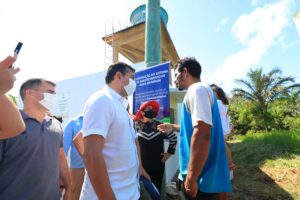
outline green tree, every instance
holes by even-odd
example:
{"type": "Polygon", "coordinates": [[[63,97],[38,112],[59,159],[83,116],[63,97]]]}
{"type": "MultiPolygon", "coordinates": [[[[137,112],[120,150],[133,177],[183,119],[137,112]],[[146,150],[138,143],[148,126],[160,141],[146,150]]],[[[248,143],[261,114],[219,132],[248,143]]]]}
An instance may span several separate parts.
{"type": "Polygon", "coordinates": [[[286,77],[282,76],[282,70],[276,67],[266,74],[264,74],[262,68],[251,70],[247,73],[248,80],[238,79],[237,78],[236,83],[241,85],[241,88],[237,88],[233,89],[234,95],[239,96],[257,104],[263,109],[267,109],[269,103],[270,103],[276,99],[290,95],[292,91],[296,89],[299,91],[300,87],[300,83],[295,83],[295,78],[290,76],[286,77]]]}
{"type": "Polygon", "coordinates": [[[8,95],[12,101],[13,101],[16,106],[17,104],[17,97],[10,94],[8,94],[8,95]]]}
{"type": "Polygon", "coordinates": [[[275,128],[274,125],[278,119],[273,116],[274,112],[269,112],[272,102],[276,101],[276,100],[285,98],[290,97],[294,95],[299,96],[300,84],[295,82],[294,78],[289,76],[287,77],[283,76],[282,71],[278,68],[274,68],[268,74],[263,73],[262,67],[257,69],[251,70],[247,73],[247,80],[239,79],[235,81],[240,85],[240,88],[233,88],[233,97],[249,102],[252,106],[248,105],[248,109],[238,109],[242,112],[239,114],[237,110],[238,118],[240,122],[243,122],[243,124],[248,123],[252,130],[271,130],[275,128]],[[252,119],[248,118],[251,116],[252,119]]]}

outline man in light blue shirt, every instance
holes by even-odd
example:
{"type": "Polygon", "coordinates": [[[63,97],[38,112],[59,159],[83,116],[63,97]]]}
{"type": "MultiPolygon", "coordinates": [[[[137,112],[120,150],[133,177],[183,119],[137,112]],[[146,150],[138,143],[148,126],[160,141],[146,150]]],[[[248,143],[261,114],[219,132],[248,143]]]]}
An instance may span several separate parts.
{"type": "Polygon", "coordinates": [[[83,160],[77,150],[73,142],[74,137],[82,130],[83,122],[83,116],[81,115],[71,119],[67,124],[64,130],[63,138],[64,146],[64,150],[67,156],[69,149],[70,151],[70,169],[73,186],[73,192],[76,200],[80,199],[79,198],[84,178],[85,171],[84,173],[84,165],[83,160]]]}

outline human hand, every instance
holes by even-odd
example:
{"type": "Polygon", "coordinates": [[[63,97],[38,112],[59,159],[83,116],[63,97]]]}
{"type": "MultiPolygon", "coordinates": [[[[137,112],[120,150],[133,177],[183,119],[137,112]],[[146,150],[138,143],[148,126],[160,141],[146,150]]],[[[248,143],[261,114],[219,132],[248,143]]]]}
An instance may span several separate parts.
{"type": "Polygon", "coordinates": [[[167,152],[160,154],[164,156],[163,157],[161,161],[163,163],[165,163],[171,156],[172,155],[167,152]]]}
{"type": "Polygon", "coordinates": [[[139,168],[139,175],[142,176],[143,176],[151,182],[151,178],[144,168],[141,166],[139,168]]]}
{"type": "Polygon", "coordinates": [[[236,164],[235,163],[231,161],[229,164],[229,170],[235,170],[236,168],[236,164]]]}
{"type": "Polygon", "coordinates": [[[12,67],[13,68],[9,68],[15,61],[15,59],[13,57],[9,56],[7,58],[0,62],[0,95],[4,94],[10,90],[13,86],[15,80],[15,76],[14,75],[19,72],[19,70],[21,69],[12,67]]]}
{"type": "Polygon", "coordinates": [[[67,191],[66,189],[63,197],[63,200],[74,200],[75,198],[73,194],[71,189],[67,189],[67,191]]]}
{"type": "Polygon", "coordinates": [[[157,130],[163,133],[169,133],[173,131],[173,128],[172,124],[166,123],[162,123],[164,124],[161,124],[157,126],[157,130]]]}
{"type": "Polygon", "coordinates": [[[191,197],[195,198],[197,196],[198,190],[198,186],[197,179],[195,179],[189,178],[188,175],[184,183],[184,189],[187,194],[191,197]]]}

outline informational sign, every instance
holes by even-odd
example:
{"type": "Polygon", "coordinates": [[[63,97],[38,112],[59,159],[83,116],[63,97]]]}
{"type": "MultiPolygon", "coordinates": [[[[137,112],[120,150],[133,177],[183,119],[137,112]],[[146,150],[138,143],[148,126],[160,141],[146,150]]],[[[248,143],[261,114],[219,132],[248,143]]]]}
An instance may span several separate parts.
{"type": "Polygon", "coordinates": [[[135,74],[135,80],[137,85],[136,90],[133,97],[133,112],[135,115],[142,103],[152,100],[156,100],[160,105],[160,109],[157,119],[166,122],[170,122],[170,106],[169,83],[169,73],[170,63],[169,62],[161,64],[151,67],[145,68],[144,70],[140,71],[135,74]]]}

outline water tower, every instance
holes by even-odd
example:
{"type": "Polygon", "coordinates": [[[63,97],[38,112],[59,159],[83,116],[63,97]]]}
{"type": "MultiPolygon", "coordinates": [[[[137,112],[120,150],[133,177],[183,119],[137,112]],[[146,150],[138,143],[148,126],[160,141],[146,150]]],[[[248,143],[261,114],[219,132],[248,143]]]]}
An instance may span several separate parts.
{"type": "MultiPolygon", "coordinates": [[[[146,21],[146,5],[144,4],[139,6],[131,13],[130,18],[131,25],[133,25],[141,23],[146,21]]],[[[163,21],[166,27],[168,20],[168,15],[165,9],[161,7],[160,8],[160,16],[162,21],[163,21]]]]}
{"type": "MultiPolygon", "coordinates": [[[[103,37],[102,36],[102,40],[113,48],[113,62],[118,62],[118,55],[121,54],[133,63],[139,63],[145,61],[145,32],[146,28],[145,24],[146,16],[146,5],[141,5],[132,11],[130,18],[131,26],[121,30],[116,31],[103,37]]],[[[168,15],[164,8],[160,8],[161,26],[161,52],[162,62],[170,61],[173,66],[179,59],[179,57],[175,47],[170,36],[166,26],[168,21],[168,15]]]]}

